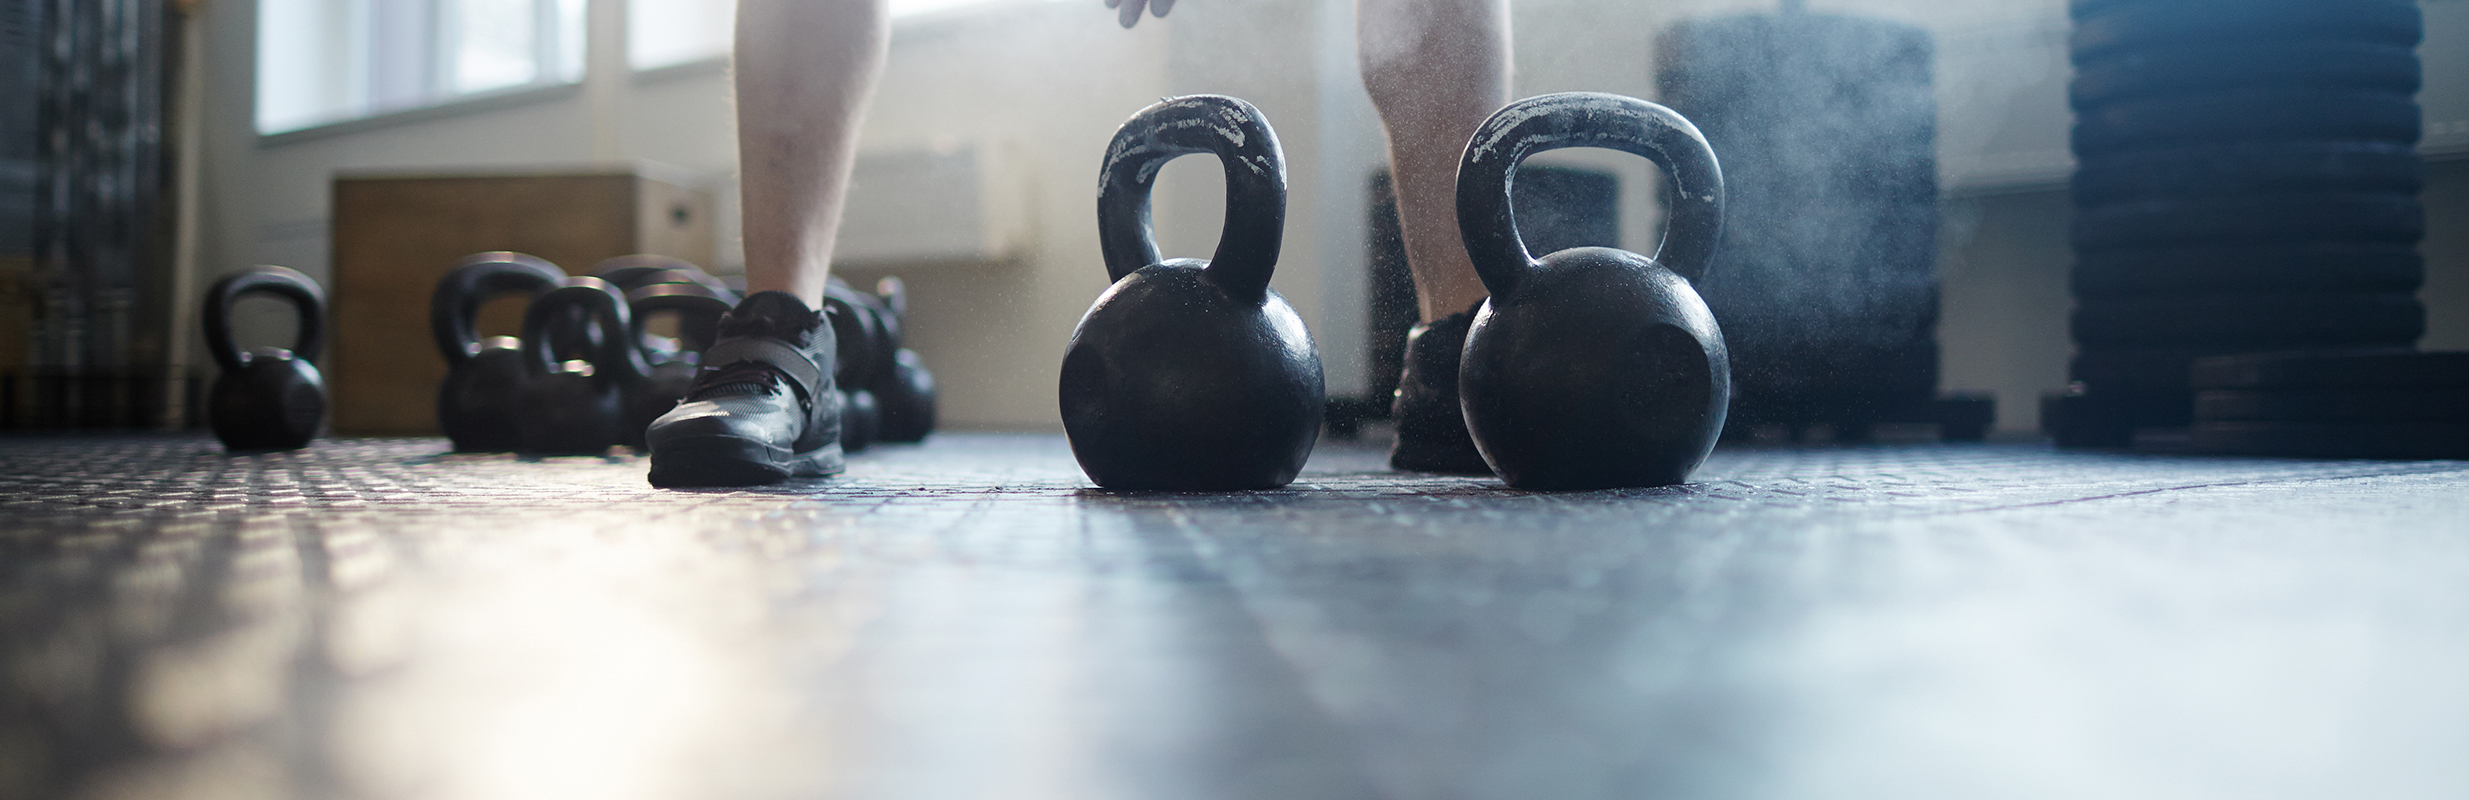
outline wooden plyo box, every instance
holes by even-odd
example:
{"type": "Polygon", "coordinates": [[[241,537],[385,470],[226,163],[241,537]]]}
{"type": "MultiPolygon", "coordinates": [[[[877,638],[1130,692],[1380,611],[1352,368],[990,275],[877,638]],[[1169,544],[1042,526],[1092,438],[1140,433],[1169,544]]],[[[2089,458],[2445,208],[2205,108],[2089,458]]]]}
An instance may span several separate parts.
{"type": "MultiPolygon", "coordinates": [[[[431,334],[430,305],[436,284],[458,259],[476,252],[510,250],[541,257],[572,274],[584,274],[600,260],[633,253],[667,254],[710,269],[716,251],[711,194],[625,166],[550,174],[365,174],[337,176],[333,196],[333,263],[330,318],[332,357],[327,370],[335,433],[345,435],[432,435],[438,433],[435,395],[447,369],[431,334]]],[[[486,335],[512,335],[520,329],[520,301],[500,300],[484,308],[479,328],[486,335]]]]}

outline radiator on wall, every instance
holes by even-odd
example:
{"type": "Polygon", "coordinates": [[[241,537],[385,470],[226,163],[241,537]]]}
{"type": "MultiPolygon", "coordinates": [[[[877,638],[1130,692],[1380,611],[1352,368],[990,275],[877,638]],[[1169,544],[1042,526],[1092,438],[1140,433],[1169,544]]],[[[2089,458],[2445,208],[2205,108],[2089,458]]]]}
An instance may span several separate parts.
{"type": "Polygon", "coordinates": [[[858,156],[835,253],[837,262],[860,267],[987,264],[1008,263],[1027,256],[1033,245],[1035,221],[1027,163],[1001,144],[967,143],[934,148],[867,152],[858,156]]]}

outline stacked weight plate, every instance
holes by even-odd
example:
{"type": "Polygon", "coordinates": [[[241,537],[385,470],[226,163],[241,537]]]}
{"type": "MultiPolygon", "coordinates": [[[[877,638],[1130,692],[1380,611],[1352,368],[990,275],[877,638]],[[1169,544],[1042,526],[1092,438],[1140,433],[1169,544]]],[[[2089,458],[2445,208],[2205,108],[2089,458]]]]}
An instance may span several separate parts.
{"type": "Polygon", "coordinates": [[[2192,441],[2199,450],[2218,453],[2323,457],[2405,458],[2469,458],[2469,353],[2390,352],[2301,352],[2217,357],[2197,360],[2190,375],[2195,394],[2192,441]]]}
{"type": "Polygon", "coordinates": [[[2426,223],[2416,197],[2425,175],[2414,147],[2420,133],[2418,42],[2424,25],[2409,0],[2075,0],[2072,47],[2076,208],[2072,377],[2083,389],[2054,414],[2053,430],[2062,445],[2122,445],[2135,427],[2186,427],[2194,416],[2188,369],[2195,359],[2213,355],[2320,348],[2407,347],[2424,331],[2423,310],[2414,296],[2424,269],[2415,248],[2426,223]]]}

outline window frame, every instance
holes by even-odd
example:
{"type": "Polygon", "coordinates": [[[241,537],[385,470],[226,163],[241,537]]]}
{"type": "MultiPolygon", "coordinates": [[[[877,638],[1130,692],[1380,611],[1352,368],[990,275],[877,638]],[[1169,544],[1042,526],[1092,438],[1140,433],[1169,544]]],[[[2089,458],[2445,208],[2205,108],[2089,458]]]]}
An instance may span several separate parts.
{"type": "Polygon", "coordinates": [[[451,25],[454,0],[354,0],[317,21],[334,52],[350,54],[322,66],[357,84],[339,91],[357,96],[347,103],[359,109],[291,127],[267,130],[261,111],[267,101],[266,15],[274,0],[255,0],[251,34],[250,124],[260,146],[278,145],[539,102],[576,93],[589,77],[588,49],[590,36],[589,0],[530,0],[533,30],[529,50],[534,77],[527,82],[471,91],[452,91],[454,61],[460,55],[451,25]],[[419,20],[417,31],[390,43],[422,54],[414,64],[376,64],[382,45],[367,34],[372,16],[388,12],[419,20]],[[573,1],[582,15],[569,31],[559,6],[573,1]],[[410,101],[389,101],[369,96],[392,91],[418,98],[410,101]],[[570,47],[563,41],[570,32],[578,39],[570,47]]]}

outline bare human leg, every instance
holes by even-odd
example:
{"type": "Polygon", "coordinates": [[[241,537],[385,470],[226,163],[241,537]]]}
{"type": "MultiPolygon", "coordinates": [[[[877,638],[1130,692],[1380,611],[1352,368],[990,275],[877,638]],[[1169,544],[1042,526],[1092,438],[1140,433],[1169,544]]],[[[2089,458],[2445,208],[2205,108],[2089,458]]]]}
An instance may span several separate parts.
{"type": "Polygon", "coordinates": [[[836,339],[821,313],[861,115],[874,90],[888,46],[887,11],[884,0],[743,0],[739,6],[735,67],[748,296],[719,322],[718,340],[705,351],[693,385],[679,404],[650,423],[643,436],[652,454],[648,480],[657,487],[739,486],[837,474],[845,468],[841,440],[842,396],[834,383],[836,339]]]}
{"type": "Polygon", "coordinates": [[[1402,470],[1485,475],[1491,471],[1464,425],[1457,391],[1459,360],[1476,305],[1488,297],[1461,239],[1456,202],[1456,167],[1471,136],[1489,116],[1508,102],[1510,67],[1508,0],[1357,0],[1358,53],[1363,80],[1385,125],[1404,245],[1422,320],[1407,335],[1404,370],[1391,408],[1398,427],[1390,465],[1402,470]]]}
{"type": "Polygon", "coordinates": [[[888,14],[884,0],[741,0],[737,17],[735,74],[746,273],[749,291],[783,290],[815,308],[821,307],[854,156],[859,123],[881,72],[888,43],[888,14]]]}
{"type": "Polygon", "coordinates": [[[1508,0],[1357,0],[1358,49],[1363,80],[1387,130],[1390,157],[1408,263],[1416,288],[1422,320],[1428,323],[1465,310],[1487,296],[1460,239],[1455,200],[1456,169],[1466,143],[1483,121],[1509,101],[1510,51],[1508,0]]]}

